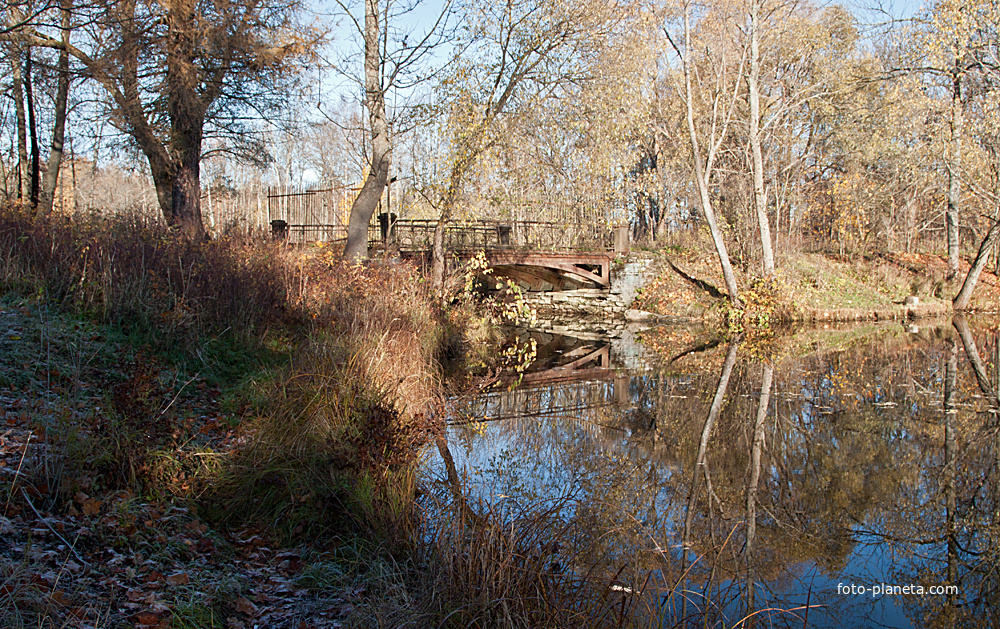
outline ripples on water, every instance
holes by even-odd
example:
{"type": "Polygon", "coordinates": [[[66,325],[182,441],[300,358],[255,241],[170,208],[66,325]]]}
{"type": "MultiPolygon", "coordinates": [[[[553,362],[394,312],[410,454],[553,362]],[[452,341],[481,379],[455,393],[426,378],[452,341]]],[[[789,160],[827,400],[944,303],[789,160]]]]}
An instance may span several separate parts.
{"type": "MultiPolygon", "coordinates": [[[[996,323],[959,322],[916,328],[896,325],[801,331],[778,342],[778,357],[765,363],[739,342],[712,344],[690,353],[681,345],[665,359],[637,345],[539,335],[540,358],[518,388],[494,390],[454,409],[447,442],[467,499],[514,527],[529,518],[544,519],[561,544],[537,548],[554,573],[582,575],[604,574],[617,594],[657,610],[654,625],[836,627],[995,626],[1000,600],[1000,434],[997,429],[998,348],[996,323]],[[954,586],[952,593],[930,593],[935,586],[954,586]]],[[[431,476],[447,478],[437,452],[428,463],[431,476]]]]}

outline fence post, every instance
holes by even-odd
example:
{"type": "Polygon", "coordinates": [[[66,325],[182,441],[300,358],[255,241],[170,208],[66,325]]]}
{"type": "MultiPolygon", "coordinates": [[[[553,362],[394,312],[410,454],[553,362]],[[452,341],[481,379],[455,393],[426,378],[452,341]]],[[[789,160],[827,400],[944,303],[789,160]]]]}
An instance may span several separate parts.
{"type": "Polygon", "coordinates": [[[617,254],[628,254],[630,251],[630,230],[628,224],[624,225],[619,225],[614,228],[613,250],[617,254]]]}

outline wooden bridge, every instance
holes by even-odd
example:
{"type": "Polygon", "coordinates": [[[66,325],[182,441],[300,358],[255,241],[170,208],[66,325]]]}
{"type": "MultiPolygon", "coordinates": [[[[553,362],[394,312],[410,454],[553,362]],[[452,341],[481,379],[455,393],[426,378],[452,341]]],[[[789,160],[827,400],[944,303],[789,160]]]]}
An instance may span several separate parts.
{"type": "MultiPolygon", "coordinates": [[[[509,277],[532,291],[604,288],[610,286],[610,267],[615,255],[628,252],[628,228],[596,223],[579,223],[514,220],[479,220],[447,223],[444,242],[449,260],[465,261],[483,251],[495,275],[509,277]]],[[[347,222],[345,199],[349,198],[349,188],[282,194],[268,194],[268,211],[275,236],[297,244],[312,242],[336,242],[346,240],[347,222]]],[[[437,219],[417,219],[397,220],[396,215],[383,213],[374,217],[369,229],[369,248],[394,253],[429,265],[437,219]]]]}
{"type": "MultiPolygon", "coordinates": [[[[451,259],[467,260],[483,252],[495,275],[510,277],[533,291],[574,289],[585,287],[605,288],[610,286],[610,267],[617,253],[628,253],[628,228],[593,225],[532,221],[466,221],[447,224],[445,235],[445,249],[451,259]]],[[[399,252],[401,256],[429,263],[437,220],[402,220],[390,221],[382,214],[378,231],[369,238],[371,246],[399,252]]]]}

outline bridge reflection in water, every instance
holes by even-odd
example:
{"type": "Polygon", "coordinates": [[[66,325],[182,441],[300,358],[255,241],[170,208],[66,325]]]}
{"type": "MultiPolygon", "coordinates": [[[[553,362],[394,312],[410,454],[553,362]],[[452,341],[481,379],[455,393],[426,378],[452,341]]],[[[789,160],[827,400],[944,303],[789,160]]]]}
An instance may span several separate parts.
{"type": "MultiPolygon", "coordinates": [[[[611,339],[586,340],[563,336],[534,332],[522,336],[521,343],[530,338],[536,342],[536,358],[526,372],[518,376],[510,374],[501,381],[505,385],[478,396],[464,409],[463,416],[476,418],[476,422],[491,421],[507,421],[528,418],[553,417],[582,417],[597,409],[609,409],[626,410],[629,404],[629,377],[615,369],[611,362],[611,339]]],[[[459,424],[466,420],[458,418],[451,423],[459,424]]]]}

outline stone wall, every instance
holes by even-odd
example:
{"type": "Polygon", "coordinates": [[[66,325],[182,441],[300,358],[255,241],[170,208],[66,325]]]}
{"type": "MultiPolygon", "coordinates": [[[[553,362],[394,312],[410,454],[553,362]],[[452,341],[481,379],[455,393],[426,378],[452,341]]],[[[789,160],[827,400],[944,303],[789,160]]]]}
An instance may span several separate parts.
{"type": "Polygon", "coordinates": [[[637,291],[651,275],[652,258],[633,254],[622,263],[617,264],[612,268],[610,289],[582,289],[562,291],[534,292],[525,292],[525,299],[536,311],[538,320],[534,328],[558,334],[564,334],[581,338],[609,336],[621,337],[629,322],[642,318],[629,309],[637,291]]]}

